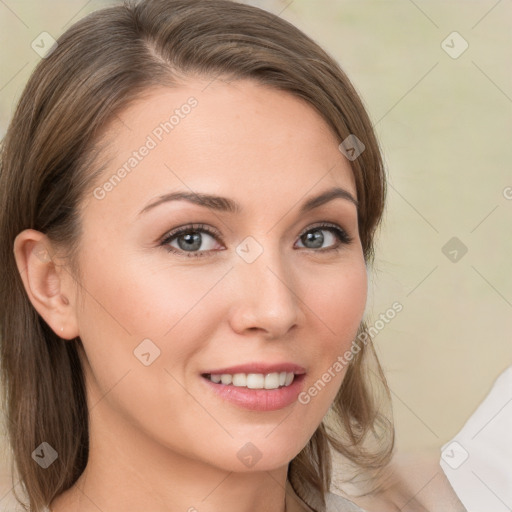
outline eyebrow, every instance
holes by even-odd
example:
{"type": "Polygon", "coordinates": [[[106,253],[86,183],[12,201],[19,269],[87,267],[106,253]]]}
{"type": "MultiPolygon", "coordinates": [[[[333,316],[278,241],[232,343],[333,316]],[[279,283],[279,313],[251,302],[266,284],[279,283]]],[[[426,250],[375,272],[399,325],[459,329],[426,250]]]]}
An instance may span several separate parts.
{"type": "MultiPolygon", "coordinates": [[[[237,213],[241,213],[242,209],[241,205],[232,199],[220,196],[194,192],[176,191],[160,196],[157,200],[149,204],[142,209],[139,215],[148,211],[166,202],[183,200],[200,206],[209,208],[220,212],[237,213]]],[[[358,208],[359,204],[350,192],[340,187],[334,187],[323,192],[316,196],[309,198],[300,208],[300,214],[305,213],[337,198],[348,200],[358,208]]]]}

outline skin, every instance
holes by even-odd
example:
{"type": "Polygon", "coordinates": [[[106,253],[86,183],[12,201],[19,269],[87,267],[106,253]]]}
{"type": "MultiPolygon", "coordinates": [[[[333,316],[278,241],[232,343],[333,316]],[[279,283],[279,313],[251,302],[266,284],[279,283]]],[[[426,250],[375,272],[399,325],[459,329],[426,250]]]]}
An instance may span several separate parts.
{"type": "Polygon", "coordinates": [[[26,230],[15,239],[15,256],[30,300],[44,320],[64,341],[79,336],[84,346],[83,360],[90,417],[90,453],[87,468],[74,486],[51,502],[53,512],[123,511],[280,512],[304,509],[285,480],[288,464],[309,441],[335,397],[346,371],[338,372],[308,404],[295,403],[280,410],[266,412],[248,411],[221,399],[208,388],[200,374],[210,369],[257,361],[297,363],[306,369],[304,391],[315,383],[351,345],[364,313],[367,295],[367,272],[359,236],[356,204],[339,197],[301,215],[298,209],[307,199],[333,187],[341,187],[358,199],[350,164],[338,148],[339,142],[320,115],[307,103],[287,93],[246,80],[230,82],[192,79],[180,88],[156,88],[120,114],[104,134],[112,140],[109,153],[112,159],[98,183],[103,184],[172,112],[193,95],[199,104],[101,201],[89,193],[82,203],[83,232],[78,262],[84,281],[75,282],[64,258],[41,232],[26,230]],[[240,213],[219,212],[183,201],[167,202],[139,215],[145,206],[163,194],[178,190],[217,194],[236,200],[244,210],[240,213]],[[193,223],[202,223],[218,231],[218,240],[201,231],[203,257],[188,257],[175,238],[170,244],[181,256],[158,244],[171,229],[193,223]],[[160,349],[160,356],[145,367],[132,351],[147,337],[160,349]],[[264,250],[254,262],[248,264],[235,250],[250,235],[264,250]],[[248,441],[257,447],[262,459],[249,468],[236,455],[248,441]],[[353,240],[348,244],[339,241],[333,231],[314,226],[324,221],[340,226],[353,240]],[[320,249],[302,235],[309,232],[325,238],[320,249]]]}

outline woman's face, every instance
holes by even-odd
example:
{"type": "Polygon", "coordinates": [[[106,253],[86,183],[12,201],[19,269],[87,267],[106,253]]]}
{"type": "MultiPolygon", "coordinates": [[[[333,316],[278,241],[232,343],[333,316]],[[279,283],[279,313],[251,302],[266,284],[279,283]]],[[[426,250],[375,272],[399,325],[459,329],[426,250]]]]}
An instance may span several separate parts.
{"type": "Polygon", "coordinates": [[[158,88],[120,114],[110,128],[112,160],[83,204],[83,231],[79,261],[82,277],[83,305],[74,298],[77,331],[85,350],[85,365],[91,423],[91,447],[105,439],[119,447],[141,442],[168,449],[167,453],[233,471],[266,470],[287,464],[307,443],[330,406],[346,372],[331,370],[355,338],[366,305],[367,273],[358,232],[357,207],[348,197],[358,198],[351,169],[326,123],[312,107],[294,96],[244,80],[229,83],[193,81],[178,89],[158,88]],[[309,200],[337,188],[347,191],[313,203],[309,200]],[[273,389],[254,389],[266,385],[271,388],[291,380],[284,373],[297,372],[291,385],[273,389]],[[308,400],[297,398],[316,383],[318,392],[308,400]],[[170,194],[187,194],[192,200],[170,198],[170,194]],[[235,386],[225,374],[257,374],[235,377],[235,386]],[[225,199],[201,199],[203,195],[220,196],[225,199]],[[184,229],[178,236],[168,235],[177,228],[184,229]],[[331,368],[330,380],[321,376],[331,368]]]}

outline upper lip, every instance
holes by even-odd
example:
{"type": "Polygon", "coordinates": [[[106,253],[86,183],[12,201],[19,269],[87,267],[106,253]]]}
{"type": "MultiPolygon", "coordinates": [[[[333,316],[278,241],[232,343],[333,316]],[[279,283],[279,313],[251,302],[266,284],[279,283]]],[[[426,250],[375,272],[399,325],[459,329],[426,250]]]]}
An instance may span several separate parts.
{"type": "Polygon", "coordinates": [[[306,372],[305,368],[299,365],[289,362],[275,363],[271,364],[260,362],[254,362],[250,363],[210,370],[203,373],[210,374],[216,374],[257,373],[262,374],[286,372],[293,373],[298,375],[306,372]]]}

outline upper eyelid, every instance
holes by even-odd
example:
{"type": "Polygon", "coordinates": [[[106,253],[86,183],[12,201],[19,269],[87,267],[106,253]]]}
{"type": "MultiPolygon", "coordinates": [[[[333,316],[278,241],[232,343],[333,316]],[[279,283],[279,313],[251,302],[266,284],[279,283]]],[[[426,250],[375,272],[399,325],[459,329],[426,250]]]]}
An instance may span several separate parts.
{"type": "Polygon", "coordinates": [[[212,236],[216,236],[221,238],[221,234],[217,229],[205,224],[197,223],[185,224],[187,225],[180,226],[168,231],[163,235],[162,240],[163,241],[176,236],[184,232],[203,231],[212,236]]]}

